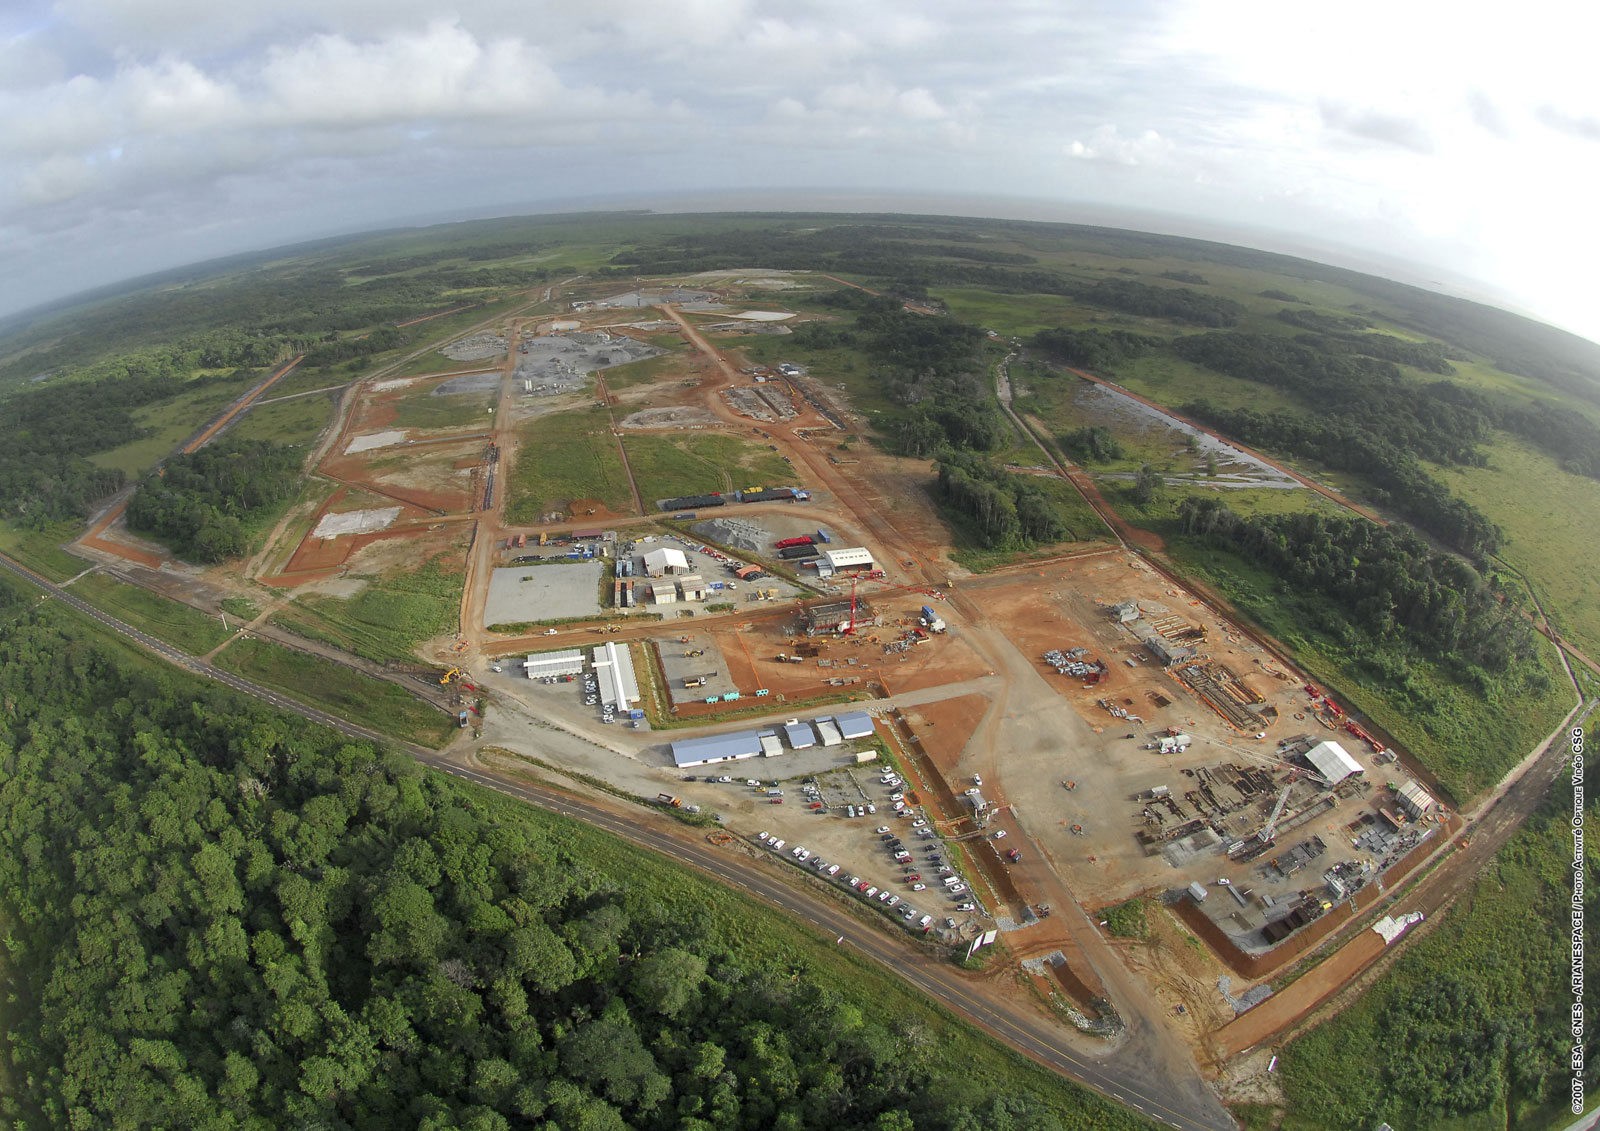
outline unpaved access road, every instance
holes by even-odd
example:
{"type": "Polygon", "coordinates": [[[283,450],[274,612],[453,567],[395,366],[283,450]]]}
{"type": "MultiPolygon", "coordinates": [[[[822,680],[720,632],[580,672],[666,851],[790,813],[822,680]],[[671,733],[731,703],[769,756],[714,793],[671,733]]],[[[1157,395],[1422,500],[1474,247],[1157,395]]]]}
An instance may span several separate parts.
{"type": "Polygon", "coordinates": [[[1126,1045],[1098,1061],[1066,1048],[1047,1021],[990,1002],[981,983],[942,959],[862,924],[782,874],[780,864],[714,848],[683,827],[664,827],[660,818],[503,776],[490,768],[470,764],[463,744],[443,753],[389,739],[223,671],[183,653],[86,604],[10,558],[0,555],[0,565],[71,607],[171,663],[349,735],[404,750],[422,764],[526,802],[576,818],[688,866],[796,917],[904,978],[936,1002],[1047,1067],[1179,1131],[1234,1131],[1236,1124],[1205,1085],[1178,1086],[1126,1045]]]}

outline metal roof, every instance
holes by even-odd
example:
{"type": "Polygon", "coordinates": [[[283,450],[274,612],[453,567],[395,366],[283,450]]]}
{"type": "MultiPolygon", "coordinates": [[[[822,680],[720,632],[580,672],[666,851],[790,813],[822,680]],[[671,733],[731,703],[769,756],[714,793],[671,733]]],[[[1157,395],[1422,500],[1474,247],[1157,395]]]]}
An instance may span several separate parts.
{"type": "Polygon", "coordinates": [[[592,650],[593,665],[598,679],[600,695],[604,703],[618,709],[626,709],[641,698],[628,647],[624,645],[619,648],[615,642],[608,642],[592,650]]]}
{"type": "Polygon", "coordinates": [[[849,739],[865,738],[873,735],[875,727],[872,717],[863,711],[841,713],[835,720],[844,738],[849,739]]]}
{"type": "Polygon", "coordinates": [[[862,547],[853,547],[824,551],[823,556],[836,569],[872,565],[874,560],[870,551],[862,547]]]}
{"type": "Polygon", "coordinates": [[[743,731],[728,734],[676,741],[669,744],[674,761],[678,767],[694,766],[712,762],[753,757],[762,754],[762,745],[757,731],[743,731]]]}
{"type": "Polygon", "coordinates": [[[787,739],[791,747],[796,750],[809,748],[816,745],[817,741],[816,735],[809,722],[803,722],[785,723],[783,727],[787,739]]]}
{"type": "Polygon", "coordinates": [[[839,745],[844,741],[839,729],[832,719],[828,717],[815,720],[815,726],[824,747],[829,747],[839,745]]]}
{"type": "Polygon", "coordinates": [[[1336,783],[1353,774],[1364,772],[1361,766],[1339,743],[1332,741],[1324,741],[1313,747],[1306,756],[1318,773],[1332,784],[1336,783]]]}

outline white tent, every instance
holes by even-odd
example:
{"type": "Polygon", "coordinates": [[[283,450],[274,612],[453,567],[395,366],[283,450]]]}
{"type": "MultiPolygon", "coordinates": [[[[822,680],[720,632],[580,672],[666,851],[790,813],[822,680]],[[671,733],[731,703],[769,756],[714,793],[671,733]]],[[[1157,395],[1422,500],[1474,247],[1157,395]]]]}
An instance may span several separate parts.
{"type": "Polygon", "coordinates": [[[1335,784],[1354,774],[1363,773],[1363,768],[1339,743],[1332,741],[1324,741],[1313,747],[1306,755],[1316,771],[1331,784],[1335,784]]]}

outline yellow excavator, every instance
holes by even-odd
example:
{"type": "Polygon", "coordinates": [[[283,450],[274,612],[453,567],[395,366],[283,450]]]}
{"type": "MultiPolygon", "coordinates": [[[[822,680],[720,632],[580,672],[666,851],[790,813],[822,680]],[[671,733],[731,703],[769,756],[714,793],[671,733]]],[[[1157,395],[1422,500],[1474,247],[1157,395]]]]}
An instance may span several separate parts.
{"type": "Polygon", "coordinates": [[[453,681],[460,678],[461,673],[459,668],[452,668],[439,679],[440,686],[447,685],[453,681]]]}

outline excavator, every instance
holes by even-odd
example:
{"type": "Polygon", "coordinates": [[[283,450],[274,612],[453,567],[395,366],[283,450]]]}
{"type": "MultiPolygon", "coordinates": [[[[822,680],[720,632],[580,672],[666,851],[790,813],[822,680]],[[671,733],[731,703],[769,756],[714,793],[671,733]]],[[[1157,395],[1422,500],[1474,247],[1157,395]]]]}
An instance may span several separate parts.
{"type": "Polygon", "coordinates": [[[441,677],[439,681],[441,686],[447,685],[453,681],[460,678],[461,672],[459,668],[452,668],[441,677]]]}

